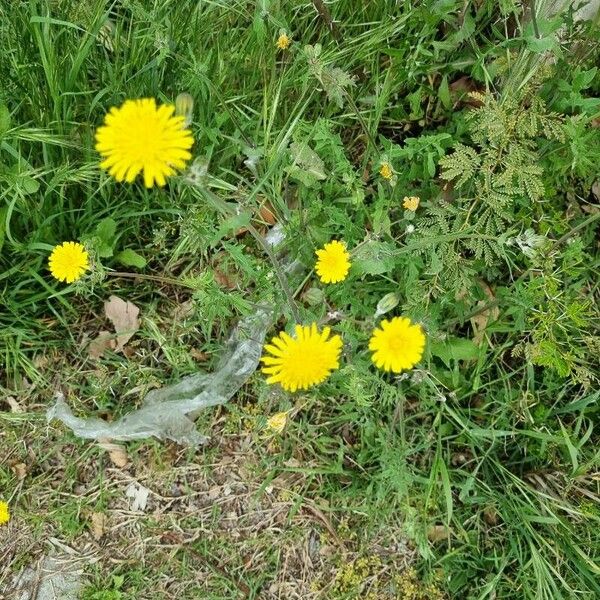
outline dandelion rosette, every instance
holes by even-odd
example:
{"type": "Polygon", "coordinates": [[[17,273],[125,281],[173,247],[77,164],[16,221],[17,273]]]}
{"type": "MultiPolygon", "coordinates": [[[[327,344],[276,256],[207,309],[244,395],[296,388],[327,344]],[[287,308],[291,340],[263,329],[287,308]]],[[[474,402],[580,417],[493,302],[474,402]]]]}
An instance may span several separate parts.
{"type": "Polygon", "coordinates": [[[96,133],[96,149],[104,159],[100,166],[119,182],[133,182],[139,174],[143,173],[144,184],[148,189],[155,185],[164,186],[167,178],[176,174],[177,170],[182,170],[191,157],[190,149],[193,144],[193,139],[190,131],[184,127],[185,116],[174,115],[175,107],[171,105],[157,105],[153,98],[147,99],[126,100],[121,107],[113,107],[107,115],[103,126],[99,127],[96,133]]]}
{"type": "Polygon", "coordinates": [[[278,383],[287,391],[294,392],[298,390],[304,390],[323,382],[333,371],[339,368],[339,359],[343,342],[339,335],[331,335],[330,327],[324,327],[320,333],[315,322],[309,326],[295,325],[295,338],[282,331],[279,335],[273,338],[270,344],[266,344],[264,349],[268,354],[262,357],[263,366],[261,371],[267,375],[267,383],[272,384],[278,383]]]}
{"type": "Polygon", "coordinates": [[[316,272],[322,283],[335,283],[343,281],[346,278],[351,265],[350,256],[346,248],[345,244],[337,240],[328,243],[321,249],[316,251],[317,259],[315,267],[316,272]]]}
{"type": "Polygon", "coordinates": [[[369,343],[369,349],[373,352],[372,361],[380,369],[397,373],[411,369],[422,359],[425,343],[425,335],[420,325],[414,324],[407,317],[395,317],[390,320],[383,320],[378,328],[374,330],[369,343]]]}
{"type": "Polygon", "coordinates": [[[59,281],[63,281],[67,283],[73,283],[81,278],[89,266],[89,256],[83,245],[79,243],[70,241],[55,246],[49,258],[48,263],[49,269],[53,277],[59,281]]]}

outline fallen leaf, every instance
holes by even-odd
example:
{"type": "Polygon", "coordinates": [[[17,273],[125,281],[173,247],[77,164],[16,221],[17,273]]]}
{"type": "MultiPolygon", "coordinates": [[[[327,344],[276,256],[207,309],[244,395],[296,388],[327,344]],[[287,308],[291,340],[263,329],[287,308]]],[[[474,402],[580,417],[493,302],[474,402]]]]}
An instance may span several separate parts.
{"type": "Polygon", "coordinates": [[[218,253],[213,260],[213,275],[215,280],[218,285],[228,290],[234,290],[238,288],[238,276],[232,269],[232,265],[225,264],[225,257],[224,253],[218,253]]]}
{"type": "Polygon", "coordinates": [[[116,467],[120,468],[124,468],[129,463],[128,458],[126,450],[123,446],[104,440],[98,442],[98,445],[103,449],[108,452],[110,460],[116,467]]]}
{"type": "Polygon", "coordinates": [[[99,540],[102,538],[105,532],[106,524],[106,516],[104,513],[94,512],[91,516],[91,529],[94,539],[99,540]]]}
{"type": "Polygon", "coordinates": [[[150,491],[149,489],[136,482],[132,482],[127,488],[125,492],[126,496],[130,499],[130,509],[133,511],[144,511],[147,506],[147,502],[150,491]]]}
{"type": "Polygon", "coordinates": [[[432,542],[439,542],[448,539],[450,531],[446,526],[442,525],[435,525],[428,528],[427,534],[427,538],[432,542]]]}
{"type": "Polygon", "coordinates": [[[11,412],[16,413],[23,413],[24,411],[23,409],[19,403],[15,398],[11,396],[7,396],[5,399],[11,410],[11,412]]]}
{"type": "Polygon", "coordinates": [[[262,220],[269,225],[275,225],[277,221],[272,205],[267,201],[259,208],[259,215],[262,220]]]}
{"type": "Polygon", "coordinates": [[[97,359],[101,358],[106,350],[115,350],[117,344],[112,333],[105,331],[101,331],[95,339],[91,341],[88,347],[88,354],[90,358],[97,359]]]}
{"type": "MultiPolygon", "coordinates": [[[[472,317],[470,321],[474,332],[473,343],[478,346],[481,344],[484,338],[485,329],[487,328],[488,324],[498,319],[500,312],[498,306],[493,306],[488,309],[483,311],[472,317]]],[[[487,301],[479,301],[477,306],[483,306],[488,303],[495,300],[495,296],[492,290],[485,282],[480,280],[478,283],[487,297],[487,301]]]]}
{"type": "Polygon", "coordinates": [[[126,343],[130,340],[140,327],[138,316],[139,314],[139,308],[134,304],[130,302],[113,295],[105,302],[104,307],[106,317],[112,322],[117,334],[116,341],[115,351],[121,351],[126,343]]]}
{"type": "Polygon", "coordinates": [[[190,351],[190,356],[191,354],[192,358],[198,362],[205,362],[210,359],[210,354],[205,352],[203,352],[193,347],[190,351]]]}
{"type": "Polygon", "coordinates": [[[18,480],[23,480],[26,478],[27,472],[26,464],[22,463],[17,463],[12,466],[12,468],[18,480]]]}

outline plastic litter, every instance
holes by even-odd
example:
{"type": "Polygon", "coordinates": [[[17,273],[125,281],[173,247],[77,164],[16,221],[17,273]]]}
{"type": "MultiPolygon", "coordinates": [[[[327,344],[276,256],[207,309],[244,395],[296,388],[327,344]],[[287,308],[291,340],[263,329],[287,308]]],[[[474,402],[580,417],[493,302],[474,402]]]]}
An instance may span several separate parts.
{"type": "MultiPolygon", "coordinates": [[[[47,411],[47,422],[57,418],[78,436],[85,439],[125,441],[155,437],[161,440],[170,439],[182,445],[199,446],[209,439],[197,432],[194,421],[200,411],[209,407],[224,404],[230,400],[257,368],[262,352],[265,336],[273,321],[274,307],[266,305],[257,305],[254,313],[242,319],[232,333],[227,343],[223,357],[216,370],[211,373],[200,373],[183,378],[180,382],[149,392],[145,397],[140,408],[113,422],[107,422],[97,418],[80,418],[75,416],[66,402],[63,394],[59,392],[55,397],[55,404],[47,411]]],[[[265,242],[274,249],[280,251],[286,235],[279,223],[265,235],[265,242]]],[[[284,257],[281,265],[287,275],[295,275],[303,270],[302,264],[284,257]]]]}
{"type": "Polygon", "coordinates": [[[211,373],[201,373],[186,377],[179,382],[148,393],[144,399],[140,408],[113,422],[107,422],[97,418],[80,418],[75,416],[67,404],[62,393],[56,393],[56,401],[47,414],[47,420],[59,419],[78,436],[85,439],[108,439],[125,441],[155,437],[162,440],[169,439],[183,445],[198,446],[208,439],[197,431],[193,419],[200,410],[225,403],[235,394],[257,368],[262,352],[265,335],[272,322],[274,310],[269,306],[258,306],[253,314],[241,320],[227,343],[224,356],[216,370],[211,373]]]}

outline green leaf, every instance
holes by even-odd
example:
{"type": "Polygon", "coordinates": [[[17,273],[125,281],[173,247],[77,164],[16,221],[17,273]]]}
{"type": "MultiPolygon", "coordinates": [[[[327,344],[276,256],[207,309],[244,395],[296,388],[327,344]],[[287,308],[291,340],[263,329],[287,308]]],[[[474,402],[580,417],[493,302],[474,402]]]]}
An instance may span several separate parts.
{"type": "Polygon", "coordinates": [[[450,109],[452,106],[452,102],[449,88],[448,84],[448,80],[445,74],[438,89],[438,96],[442,104],[445,109],[450,109]]]}
{"type": "Polygon", "coordinates": [[[115,258],[117,261],[125,266],[131,267],[135,267],[141,269],[145,267],[147,263],[146,259],[135,251],[131,249],[125,249],[120,252],[116,254],[115,258]]]}
{"type": "Polygon", "coordinates": [[[105,258],[113,256],[115,243],[116,227],[116,222],[111,218],[105,218],[97,225],[95,234],[98,239],[98,249],[97,247],[98,254],[101,258],[105,258]]]}
{"type": "Polygon", "coordinates": [[[247,212],[241,212],[241,213],[234,215],[223,220],[215,234],[211,240],[211,246],[214,246],[227,236],[231,234],[234,234],[243,228],[248,227],[251,221],[251,215],[247,212]]]}
{"type": "Polygon", "coordinates": [[[322,180],[326,178],[324,163],[316,152],[311,149],[307,143],[292,142],[290,146],[290,152],[293,164],[285,170],[292,176],[309,186],[313,184],[318,180],[322,180]]]}
{"type": "Polygon", "coordinates": [[[36,193],[39,189],[40,185],[38,181],[29,176],[25,175],[20,177],[18,182],[24,194],[28,195],[36,193]]]}
{"type": "Polygon", "coordinates": [[[10,116],[10,112],[8,108],[4,103],[0,103],[0,136],[2,136],[10,127],[11,120],[10,116]]]}
{"type": "Polygon", "coordinates": [[[357,248],[353,262],[359,274],[379,275],[391,271],[395,265],[395,249],[393,245],[387,242],[371,241],[357,248]]]}
{"type": "Polygon", "coordinates": [[[6,226],[6,216],[8,211],[8,207],[4,206],[5,207],[0,208],[0,254],[4,245],[6,226]]]}
{"type": "Polygon", "coordinates": [[[478,358],[479,354],[479,349],[472,340],[464,338],[450,337],[443,341],[432,341],[430,344],[431,353],[441,359],[447,367],[451,368],[451,361],[468,360],[473,360],[478,358]]]}

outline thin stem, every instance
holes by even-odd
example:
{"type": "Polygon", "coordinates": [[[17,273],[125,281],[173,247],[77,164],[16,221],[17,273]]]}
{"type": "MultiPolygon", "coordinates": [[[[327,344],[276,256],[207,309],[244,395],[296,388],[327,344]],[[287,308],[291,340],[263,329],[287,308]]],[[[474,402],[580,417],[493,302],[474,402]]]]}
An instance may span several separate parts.
{"type": "Polygon", "coordinates": [[[538,25],[536,11],[535,0],[530,0],[529,5],[530,3],[530,12],[533,26],[535,35],[537,39],[541,39],[540,31],[538,25]]]}
{"type": "MultiPolygon", "coordinates": [[[[272,263],[277,279],[289,305],[293,317],[296,322],[300,324],[300,316],[297,305],[295,301],[283,269],[279,260],[269,245],[264,238],[250,222],[246,227],[251,234],[272,263]]],[[[225,202],[222,198],[205,187],[197,186],[198,188],[205,197],[209,198],[215,208],[223,215],[229,217],[237,215],[234,207],[225,202]]]]}

